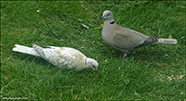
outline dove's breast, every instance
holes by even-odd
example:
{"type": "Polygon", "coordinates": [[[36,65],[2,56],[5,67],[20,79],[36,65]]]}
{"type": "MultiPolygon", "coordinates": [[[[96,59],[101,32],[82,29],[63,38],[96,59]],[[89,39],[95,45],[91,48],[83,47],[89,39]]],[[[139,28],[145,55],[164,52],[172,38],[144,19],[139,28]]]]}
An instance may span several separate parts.
{"type": "Polygon", "coordinates": [[[106,44],[112,47],[113,45],[113,37],[114,33],[111,29],[112,25],[105,24],[108,22],[104,22],[102,33],[102,38],[106,44]]]}

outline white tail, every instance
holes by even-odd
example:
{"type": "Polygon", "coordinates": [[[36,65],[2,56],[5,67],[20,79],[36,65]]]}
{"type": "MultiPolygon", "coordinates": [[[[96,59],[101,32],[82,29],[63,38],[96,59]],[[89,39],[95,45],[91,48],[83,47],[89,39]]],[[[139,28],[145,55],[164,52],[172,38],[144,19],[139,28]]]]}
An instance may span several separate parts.
{"type": "Polygon", "coordinates": [[[165,39],[161,38],[157,40],[159,41],[156,43],[160,43],[171,44],[176,44],[177,42],[177,40],[175,39],[165,39]]]}
{"type": "Polygon", "coordinates": [[[29,47],[21,45],[15,44],[15,47],[11,50],[18,52],[24,53],[36,56],[39,56],[40,58],[40,56],[34,48],[29,47]]]}

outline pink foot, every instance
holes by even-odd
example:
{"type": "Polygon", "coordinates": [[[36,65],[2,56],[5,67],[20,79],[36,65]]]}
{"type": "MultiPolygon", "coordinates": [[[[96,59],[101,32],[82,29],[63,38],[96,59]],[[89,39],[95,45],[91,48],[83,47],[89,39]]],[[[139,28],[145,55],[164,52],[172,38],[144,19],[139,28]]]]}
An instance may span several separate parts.
{"type": "Polygon", "coordinates": [[[121,55],[123,55],[122,59],[123,58],[124,60],[127,55],[127,53],[121,55]]]}

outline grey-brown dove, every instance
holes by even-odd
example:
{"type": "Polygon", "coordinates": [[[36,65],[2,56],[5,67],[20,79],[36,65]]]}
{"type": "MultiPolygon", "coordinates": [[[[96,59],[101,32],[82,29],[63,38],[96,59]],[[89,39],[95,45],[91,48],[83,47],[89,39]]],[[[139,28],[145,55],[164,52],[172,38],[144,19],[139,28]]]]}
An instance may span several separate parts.
{"type": "Polygon", "coordinates": [[[55,66],[57,66],[61,68],[65,68],[66,67],[67,69],[71,69],[75,68],[75,70],[79,71],[87,68],[91,68],[92,69],[96,72],[97,72],[98,64],[99,63],[95,60],[91,58],[88,58],[82,53],[78,50],[68,47],[64,47],[46,46],[42,46],[34,44],[33,43],[33,48],[16,44],[15,43],[15,47],[11,50],[15,51],[32,55],[40,57],[44,59],[49,62],[55,66]]]}
{"type": "Polygon", "coordinates": [[[100,20],[104,18],[105,20],[103,26],[102,33],[102,37],[105,43],[110,46],[121,51],[125,53],[124,57],[122,58],[126,58],[125,57],[130,50],[134,50],[136,48],[143,46],[154,44],[161,43],[172,44],[176,44],[177,42],[177,40],[175,39],[166,39],[160,38],[157,36],[147,36],[139,32],[135,31],[131,29],[120,26],[115,23],[113,13],[111,11],[107,10],[106,9],[103,13],[102,18],[101,16],[100,20]]]}

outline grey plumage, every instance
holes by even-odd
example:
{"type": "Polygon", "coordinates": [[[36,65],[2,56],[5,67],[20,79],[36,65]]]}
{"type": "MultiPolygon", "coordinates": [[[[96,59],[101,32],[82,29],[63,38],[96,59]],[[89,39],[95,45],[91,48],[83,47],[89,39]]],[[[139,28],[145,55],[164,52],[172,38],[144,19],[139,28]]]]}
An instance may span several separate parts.
{"type": "Polygon", "coordinates": [[[177,42],[177,40],[175,39],[166,39],[160,38],[157,36],[150,36],[152,37],[143,34],[139,32],[135,31],[131,29],[120,26],[115,23],[113,13],[111,11],[107,10],[106,9],[103,13],[103,16],[99,19],[105,19],[103,26],[102,33],[102,37],[105,43],[110,46],[119,50],[125,53],[126,55],[130,50],[134,50],[136,48],[153,44],[163,43],[170,44],[176,44],[177,42]]]}

